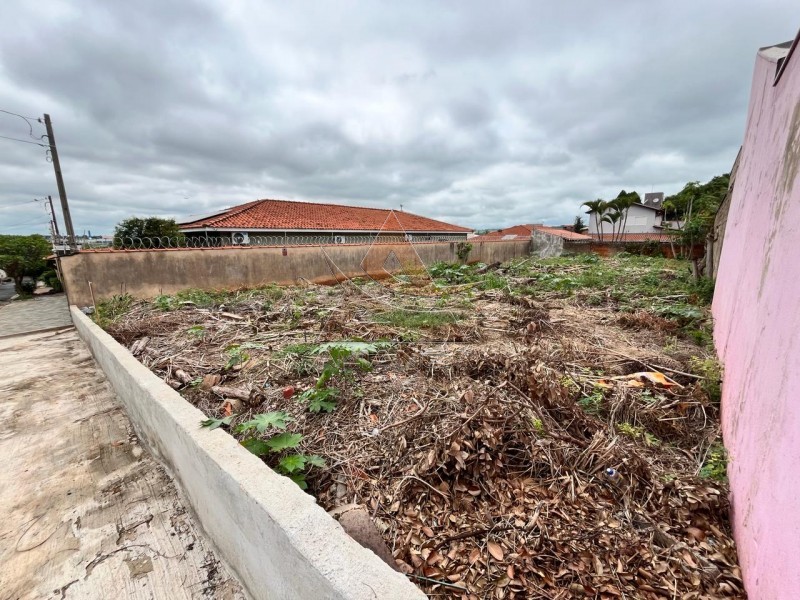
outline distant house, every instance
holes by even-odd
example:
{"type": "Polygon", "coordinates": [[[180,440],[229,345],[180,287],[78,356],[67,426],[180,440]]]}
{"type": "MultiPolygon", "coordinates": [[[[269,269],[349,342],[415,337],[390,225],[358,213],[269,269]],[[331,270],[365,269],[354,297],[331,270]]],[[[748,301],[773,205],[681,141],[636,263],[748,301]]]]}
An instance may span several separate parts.
{"type": "MultiPolygon", "coordinates": [[[[627,220],[624,211],[622,218],[614,226],[618,232],[624,224],[624,229],[621,233],[625,234],[662,233],[663,209],[643,204],[633,204],[627,211],[627,220]]],[[[588,211],[588,233],[594,236],[600,235],[600,225],[605,238],[611,238],[612,224],[601,222],[602,216],[596,218],[595,211],[588,211]]]]}
{"type": "Polygon", "coordinates": [[[459,226],[398,210],[373,208],[306,202],[264,199],[232,207],[204,217],[179,224],[181,231],[189,238],[207,238],[224,244],[245,245],[252,243],[279,243],[292,244],[315,243],[362,243],[378,237],[400,239],[412,241],[453,241],[466,240],[472,229],[459,226]]]}
{"type": "Polygon", "coordinates": [[[588,241],[592,239],[590,236],[576,233],[563,228],[547,226],[540,224],[523,224],[497,230],[475,237],[470,241],[487,241],[510,240],[531,238],[535,231],[548,235],[555,236],[570,241],[588,241]]]}
{"type": "Polygon", "coordinates": [[[591,242],[592,237],[557,227],[546,226],[542,224],[521,224],[498,230],[473,238],[470,242],[490,242],[520,240],[530,240],[530,251],[532,255],[542,258],[562,255],[565,242],[591,242]]]}

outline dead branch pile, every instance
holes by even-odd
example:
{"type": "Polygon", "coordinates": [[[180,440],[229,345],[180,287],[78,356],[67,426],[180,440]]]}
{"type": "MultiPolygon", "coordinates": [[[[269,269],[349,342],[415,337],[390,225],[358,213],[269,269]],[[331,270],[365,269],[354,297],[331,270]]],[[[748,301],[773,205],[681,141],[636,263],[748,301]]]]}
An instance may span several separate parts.
{"type": "Polygon", "coordinates": [[[643,331],[621,328],[613,314],[599,309],[582,318],[567,304],[543,304],[492,290],[464,298],[451,291],[442,309],[428,289],[403,305],[460,312],[459,320],[414,331],[380,317],[403,303],[404,284],[289,289],[278,302],[250,295],[210,309],[189,305],[165,313],[141,302],[110,330],[151,368],[210,416],[236,415],[235,423],[265,411],[282,410],[296,418],[289,430],[303,434],[303,451],[324,456],[327,466],[310,477],[311,491],[326,510],[352,503],[366,505],[398,564],[432,597],[473,598],[707,598],[744,596],[729,524],[726,484],[697,474],[718,432],[718,410],[704,395],[683,355],[703,352],[686,346],[671,354],[664,351],[657,320],[638,315],[643,331]],[[335,412],[314,414],[280,392],[286,385],[301,390],[312,387],[323,359],[285,351],[293,345],[340,339],[388,339],[397,341],[372,359],[373,371],[336,381],[341,393],[335,412]],[[248,343],[247,361],[231,366],[225,349],[248,343]]]}

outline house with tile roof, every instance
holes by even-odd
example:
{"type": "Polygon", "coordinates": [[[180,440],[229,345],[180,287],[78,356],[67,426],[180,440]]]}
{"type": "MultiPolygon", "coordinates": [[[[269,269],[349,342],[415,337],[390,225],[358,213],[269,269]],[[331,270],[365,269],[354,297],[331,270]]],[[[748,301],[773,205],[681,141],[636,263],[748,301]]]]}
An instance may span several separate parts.
{"type": "Polygon", "coordinates": [[[457,241],[466,240],[472,229],[444,222],[399,210],[371,208],[320,203],[269,199],[263,199],[232,207],[204,217],[178,224],[181,230],[187,237],[201,237],[228,240],[233,244],[248,244],[253,239],[265,239],[287,244],[318,243],[362,243],[378,238],[387,240],[403,239],[411,241],[457,241]]]}

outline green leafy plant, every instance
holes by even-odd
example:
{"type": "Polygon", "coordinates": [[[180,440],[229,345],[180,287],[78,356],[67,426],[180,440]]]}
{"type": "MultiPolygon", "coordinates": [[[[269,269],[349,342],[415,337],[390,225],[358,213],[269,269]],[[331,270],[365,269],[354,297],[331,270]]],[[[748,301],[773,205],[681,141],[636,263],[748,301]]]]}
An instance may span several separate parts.
{"type": "Polygon", "coordinates": [[[480,264],[474,266],[463,264],[456,264],[443,262],[433,263],[429,269],[430,275],[435,279],[447,284],[461,284],[476,281],[478,278],[475,273],[475,267],[485,266],[480,264]]]}
{"type": "Polygon", "coordinates": [[[250,358],[250,356],[245,350],[243,346],[238,344],[234,344],[227,347],[225,351],[228,357],[225,367],[227,369],[232,369],[247,362],[250,358]]]}
{"type": "Polygon", "coordinates": [[[604,398],[602,390],[596,389],[591,395],[580,398],[576,403],[588,414],[597,414],[600,412],[604,398]]]}
{"type": "Polygon", "coordinates": [[[221,419],[211,418],[201,421],[201,426],[212,430],[216,429],[222,426],[229,426],[234,416],[229,416],[221,419]]]}
{"type": "Polygon", "coordinates": [[[307,403],[310,411],[317,413],[322,411],[331,412],[336,408],[336,400],[340,393],[337,388],[328,386],[329,382],[335,378],[344,379],[352,377],[353,372],[348,365],[352,365],[363,371],[371,370],[372,364],[365,357],[389,346],[389,342],[335,341],[321,344],[310,350],[308,354],[327,354],[328,358],[314,386],[299,395],[298,400],[307,403]]]}
{"type": "Polygon", "coordinates": [[[298,433],[292,433],[284,432],[270,438],[266,442],[267,447],[273,452],[279,452],[283,450],[296,447],[302,441],[302,435],[298,433]]]}
{"type": "Polygon", "coordinates": [[[174,300],[171,296],[165,295],[160,295],[155,297],[153,303],[159,310],[164,311],[168,311],[172,310],[175,306],[174,300]]]}
{"type": "MultiPolygon", "coordinates": [[[[300,445],[303,437],[300,433],[291,433],[284,431],[263,439],[256,436],[276,430],[285,430],[289,424],[294,420],[284,412],[276,411],[255,415],[249,420],[236,425],[235,432],[247,436],[239,443],[246,449],[257,456],[269,458],[275,456],[278,461],[271,461],[275,471],[290,478],[303,489],[307,489],[306,477],[308,470],[313,467],[325,467],[325,461],[317,455],[308,455],[300,453],[282,454],[284,451],[293,449],[300,445]]],[[[230,416],[220,419],[212,418],[201,421],[201,426],[212,430],[222,426],[229,426],[234,417],[230,416]]]]}
{"type": "Polygon", "coordinates": [[[331,388],[326,386],[320,387],[315,386],[303,392],[298,396],[298,400],[304,402],[308,403],[308,407],[311,412],[318,413],[322,411],[331,412],[336,408],[336,402],[339,392],[336,388],[331,388]]]}
{"type": "Polygon", "coordinates": [[[701,477],[723,481],[727,480],[727,461],[728,459],[726,450],[721,443],[714,443],[711,447],[704,463],[699,472],[701,477]]]}
{"type": "Polygon", "coordinates": [[[264,433],[268,428],[275,428],[283,430],[287,427],[288,423],[292,422],[294,419],[283,412],[274,412],[265,413],[253,415],[253,418],[238,425],[235,430],[239,433],[247,433],[254,430],[260,433],[264,433]]]}

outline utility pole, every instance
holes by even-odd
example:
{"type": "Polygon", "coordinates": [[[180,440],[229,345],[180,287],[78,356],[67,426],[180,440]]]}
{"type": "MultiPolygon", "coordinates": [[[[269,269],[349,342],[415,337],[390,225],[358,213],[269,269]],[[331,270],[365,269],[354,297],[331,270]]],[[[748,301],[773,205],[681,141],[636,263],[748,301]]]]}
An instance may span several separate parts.
{"type": "Polygon", "coordinates": [[[49,114],[44,114],[44,122],[49,141],[49,145],[57,183],[65,226],[67,231],[68,243],[70,249],[75,250],[76,246],[74,231],[67,199],[67,197],[62,175],[53,131],[49,114]]]}
{"type": "Polygon", "coordinates": [[[56,216],[53,205],[52,196],[48,195],[48,199],[50,208],[50,213],[52,221],[53,228],[56,239],[60,238],[60,233],[58,227],[56,216]]]}

